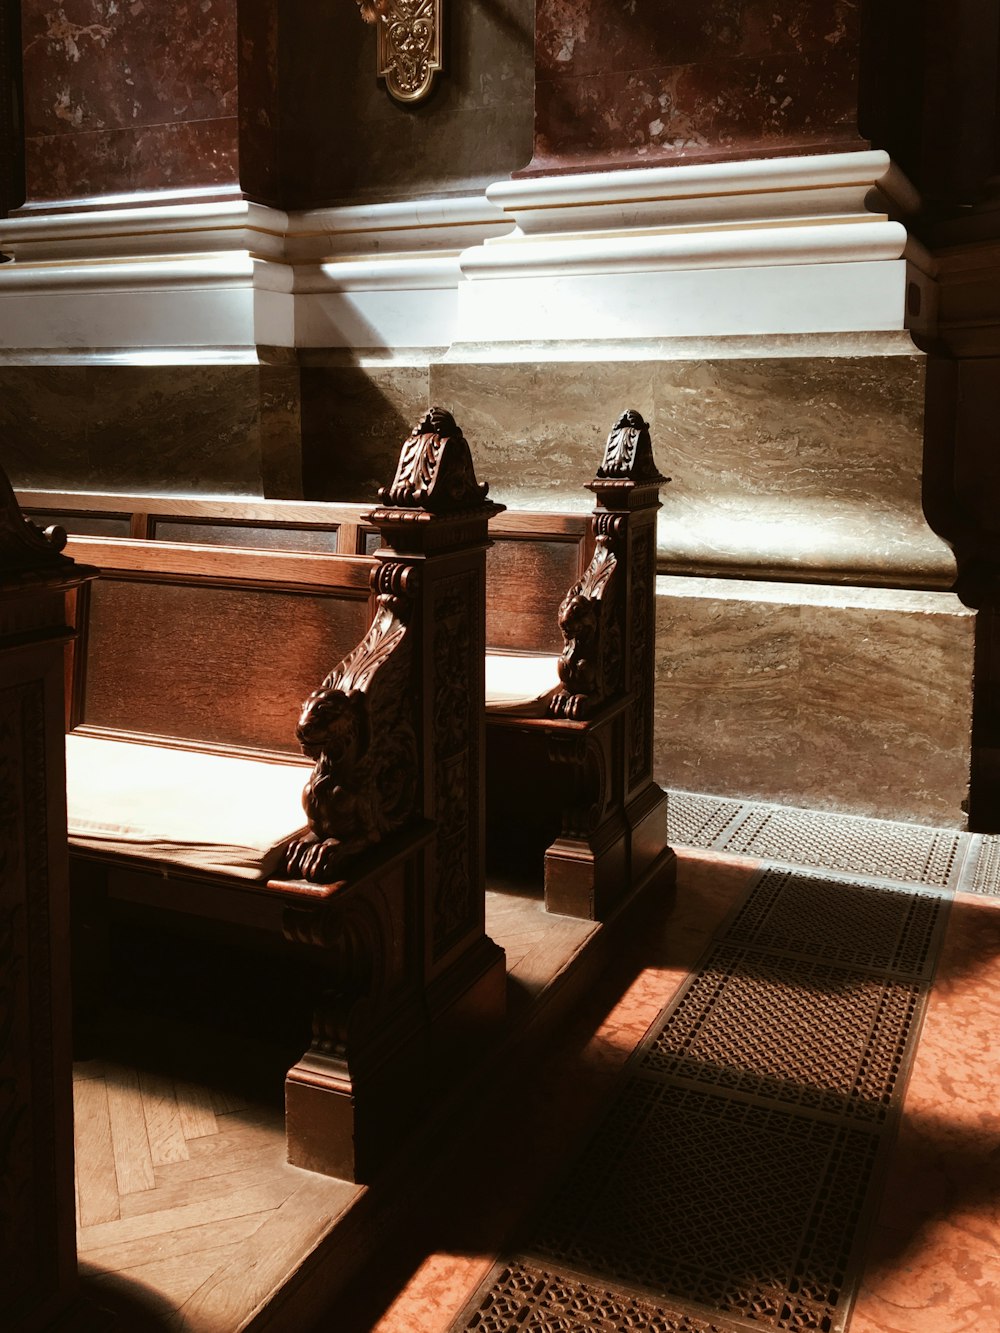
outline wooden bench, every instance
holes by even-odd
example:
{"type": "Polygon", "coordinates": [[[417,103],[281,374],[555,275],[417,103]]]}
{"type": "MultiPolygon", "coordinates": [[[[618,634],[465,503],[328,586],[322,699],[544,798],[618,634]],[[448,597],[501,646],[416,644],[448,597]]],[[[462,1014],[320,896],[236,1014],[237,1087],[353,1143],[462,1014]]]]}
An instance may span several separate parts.
{"type": "Polygon", "coordinates": [[[79,596],[74,615],[80,631],[68,738],[75,878],[83,896],[132,905],[157,918],[207,923],[260,956],[262,977],[279,958],[309,973],[314,997],[313,1042],[285,1077],[288,1156],[294,1164],[352,1179],[367,1180],[378,1170],[461,1047],[486,1038],[503,1017],[505,958],[484,930],[483,745],[484,566],[488,520],[498,511],[475,481],[467,445],[453,424],[439,419],[404,444],[396,477],[369,519],[381,542],[371,556],[329,555],[94,536],[73,538],[66,550],[92,559],[102,575],[79,596]],[[289,754],[303,698],[298,734],[315,759],[307,826],[286,863],[284,841],[242,846],[242,826],[275,818],[286,836],[307,822],[294,805],[311,771],[289,754]],[[79,817],[103,763],[119,792],[89,823],[79,817]],[[136,789],[157,802],[151,819],[117,828],[136,789]],[[169,844],[158,805],[180,790],[181,832],[169,844]],[[200,825],[236,828],[215,838],[206,864],[200,825]],[[334,646],[357,645],[328,675],[334,646]],[[262,789],[269,800],[247,820],[245,808],[262,789]]]}
{"type": "MultiPolygon", "coordinates": [[[[503,513],[491,522],[487,569],[486,639],[490,653],[488,668],[516,665],[526,652],[551,658],[563,653],[564,684],[554,699],[535,699],[530,690],[514,702],[494,702],[487,708],[488,838],[491,864],[544,867],[546,905],[551,911],[606,920],[630,894],[654,879],[668,883],[675,863],[666,842],[665,796],[651,778],[656,517],[659,483],[646,426],[635,413],[625,413],[614,426],[592,490],[598,498],[594,515],[524,511],[503,513]]],[[[363,505],[242,499],[232,500],[22,491],[21,504],[38,522],[61,523],[73,532],[149,542],[179,542],[372,557],[381,539],[363,505]]],[[[87,547],[86,559],[101,565],[102,553],[87,547]]],[[[94,701],[91,717],[100,713],[104,702],[94,701]]]]}

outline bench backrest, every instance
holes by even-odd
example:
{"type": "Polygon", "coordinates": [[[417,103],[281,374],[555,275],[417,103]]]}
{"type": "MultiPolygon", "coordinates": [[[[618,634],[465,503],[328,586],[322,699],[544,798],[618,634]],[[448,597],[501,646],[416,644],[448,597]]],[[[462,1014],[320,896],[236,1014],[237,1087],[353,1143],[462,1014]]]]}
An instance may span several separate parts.
{"type": "MultiPolygon", "coordinates": [[[[58,523],[72,535],[339,555],[370,555],[379,542],[377,531],[365,520],[371,505],[244,499],[226,500],[71,492],[21,491],[18,496],[24,512],[42,526],[58,523]]],[[[497,648],[554,653],[562,652],[563,642],[557,619],[559,606],[568,588],[582,576],[592,553],[592,528],[589,514],[534,511],[506,511],[491,523],[490,534],[493,544],[487,554],[487,645],[497,648]]]]}
{"type": "Polygon", "coordinates": [[[66,552],[101,569],[101,576],[82,595],[76,617],[80,636],[75,652],[70,725],[270,752],[299,753],[293,730],[302,703],[341,656],[363,637],[369,622],[369,557],[319,555],[83,537],[70,540],[66,552]]]}

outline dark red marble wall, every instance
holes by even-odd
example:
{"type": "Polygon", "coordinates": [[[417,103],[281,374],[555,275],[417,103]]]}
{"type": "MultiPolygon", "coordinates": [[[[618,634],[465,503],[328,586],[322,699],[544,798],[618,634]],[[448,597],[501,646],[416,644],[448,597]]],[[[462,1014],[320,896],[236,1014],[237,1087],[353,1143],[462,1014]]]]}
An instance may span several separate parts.
{"type": "Polygon", "coordinates": [[[23,201],[23,138],[21,126],[20,69],[20,0],[0,0],[0,130],[0,217],[23,201]]]}
{"type": "Polygon", "coordinates": [[[529,172],[640,165],[855,148],[862,143],[857,126],[857,88],[860,45],[860,4],[847,0],[606,0],[536,0],[536,100],[534,157],[529,172]]]}
{"type": "Polygon", "coordinates": [[[238,178],[237,0],[22,0],[26,190],[29,201],[111,194],[142,190],[230,185],[238,178]]]}

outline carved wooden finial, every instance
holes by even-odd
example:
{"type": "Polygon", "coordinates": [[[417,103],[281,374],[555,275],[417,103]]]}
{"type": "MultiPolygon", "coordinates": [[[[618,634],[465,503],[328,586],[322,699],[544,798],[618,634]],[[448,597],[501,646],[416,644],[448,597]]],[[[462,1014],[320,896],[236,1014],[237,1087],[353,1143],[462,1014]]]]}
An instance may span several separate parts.
{"type": "Polygon", "coordinates": [[[394,479],[390,486],[379,490],[379,500],[382,505],[411,510],[421,510],[434,515],[461,514],[484,506],[489,489],[488,484],[477,482],[469,445],[451,413],[434,406],[414,428],[402,447],[394,479]]]}
{"type": "Polygon", "coordinates": [[[623,413],[612,428],[607,439],[603,460],[597,471],[598,479],[627,480],[640,484],[657,484],[670,480],[660,474],[653,458],[649,426],[637,411],[630,409],[623,413]]]}
{"type": "Polygon", "coordinates": [[[43,530],[22,514],[10,483],[4,471],[0,467],[0,571],[22,572],[34,569],[45,570],[70,564],[69,558],[60,554],[68,538],[64,529],[54,526],[43,530]]]}

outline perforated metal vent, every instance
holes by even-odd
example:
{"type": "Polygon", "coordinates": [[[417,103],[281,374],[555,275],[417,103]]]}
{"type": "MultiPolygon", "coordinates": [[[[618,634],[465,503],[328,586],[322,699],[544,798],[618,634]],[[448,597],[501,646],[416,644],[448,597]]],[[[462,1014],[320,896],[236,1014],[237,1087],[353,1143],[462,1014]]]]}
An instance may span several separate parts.
{"type": "Polygon", "coordinates": [[[712,848],[734,819],[749,808],[745,804],[707,795],[670,791],[668,795],[668,837],[671,844],[696,847],[712,848]]]}
{"type": "Polygon", "coordinates": [[[855,1233],[877,1150],[877,1135],[783,1111],[644,1080],[632,1081],[565,1190],[543,1221],[528,1252],[591,1274],[612,1276],[663,1296],[676,1297],[740,1317],[765,1320],[774,1328],[827,1328],[841,1299],[855,1233]]]}
{"type": "Polygon", "coordinates": [[[747,899],[723,934],[728,942],[753,944],[755,948],[791,954],[842,965],[913,977],[929,976],[932,941],[940,923],[942,901],[937,895],[891,889],[877,885],[830,879],[802,872],[770,867],[760,873],[747,899]]]}
{"type": "Polygon", "coordinates": [[[967,869],[960,882],[959,887],[962,891],[987,896],[1000,896],[1000,836],[983,836],[976,839],[975,855],[971,856],[967,869]]]}
{"type": "Polygon", "coordinates": [[[789,862],[816,865],[862,875],[943,887],[951,886],[955,875],[962,834],[920,826],[831,815],[820,812],[772,808],[754,811],[725,837],[725,850],[789,862]]]}
{"type": "Polygon", "coordinates": [[[884,1121],[897,1087],[907,1038],[922,993],[919,984],[893,981],[822,964],[761,955],[730,948],[719,948],[689,986],[641,1061],[642,1072],[732,1091],[781,1104],[790,1104],[860,1121],[884,1121]]]}
{"type": "Polygon", "coordinates": [[[591,1283],[578,1276],[556,1273],[523,1261],[505,1267],[472,1314],[460,1326],[471,1333],[505,1333],[509,1330],[522,1330],[526,1333],[582,1333],[587,1329],[599,1333],[707,1333],[732,1333],[737,1327],[729,1323],[708,1322],[693,1315],[671,1310],[628,1292],[613,1290],[606,1285],[591,1283]]]}
{"type": "Polygon", "coordinates": [[[700,966],[666,1009],[628,1066],[622,1092],[517,1254],[500,1266],[455,1327],[485,1333],[655,1330],[659,1333],[717,1333],[762,1324],[776,1330],[844,1333],[858,1276],[860,1248],[874,1196],[871,1186],[897,1114],[948,906],[941,892],[857,882],[772,866],[760,872],[700,966]]]}
{"type": "Polygon", "coordinates": [[[830,869],[860,876],[950,889],[956,888],[971,836],[951,830],[787,807],[732,801],[699,793],[669,792],[669,827],[671,839],[678,845],[695,846],[784,863],[830,869]]]}

